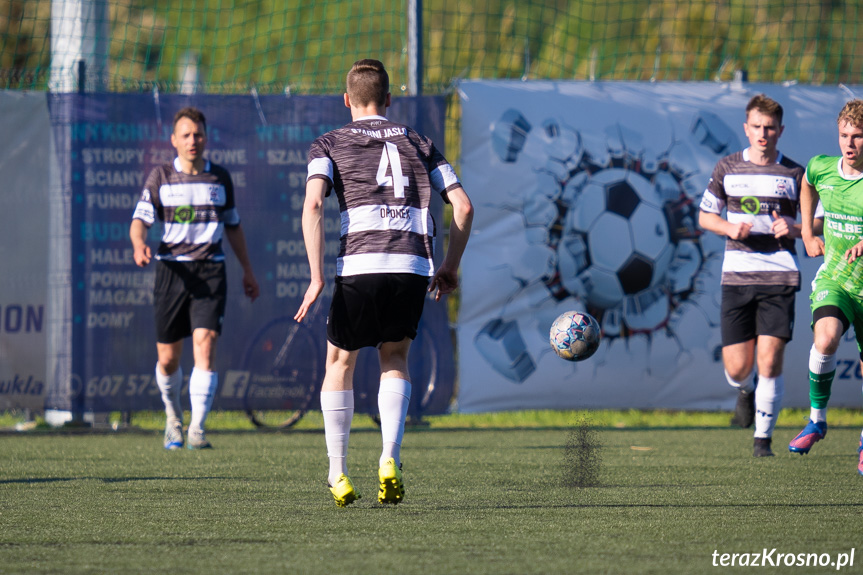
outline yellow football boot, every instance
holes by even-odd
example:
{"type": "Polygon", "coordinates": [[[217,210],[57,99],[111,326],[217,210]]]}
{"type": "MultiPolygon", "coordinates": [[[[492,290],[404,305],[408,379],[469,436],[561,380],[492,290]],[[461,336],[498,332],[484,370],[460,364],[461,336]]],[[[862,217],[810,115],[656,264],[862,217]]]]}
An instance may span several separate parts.
{"type": "Polygon", "coordinates": [[[378,501],[383,504],[389,503],[394,504],[400,503],[404,497],[405,493],[405,489],[402,477],[401,466],[396,466],[394,458],[389,458],[385,462],[379,469],[378,473],[380,484],[378,496],[378,501]]]}
{"type": "Polygon", "coordinates": [[[336,485],[328,486],[338,507],[345,507],[362,497],[355,489],[349,477],[341,473],[335,484],[336,485]]]}

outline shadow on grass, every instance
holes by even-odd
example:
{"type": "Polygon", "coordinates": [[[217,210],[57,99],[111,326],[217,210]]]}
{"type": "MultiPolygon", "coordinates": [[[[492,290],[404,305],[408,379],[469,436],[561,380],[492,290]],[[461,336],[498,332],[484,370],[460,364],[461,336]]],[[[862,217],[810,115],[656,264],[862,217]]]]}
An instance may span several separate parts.
{"type": "Polygon", "coordinates": [[[114,483],[119,483],[143,481],[187,481],[216,480],[233,479],[229,477],[219,476],[179,477],[165,477],[161,476],[112,478],[86,476],[84,477],[66,477],[44,478],[27,478],[0,480],[0,485],[9,484],[36,484],[94,480],[109,484],[114,483]]]}
{"type": "MultiPolygon", "coordinates": [[[[762,508],[773,509],[778,508],[807,509],[852,508],[863,507],[863,503],[784,503],[767,502],[763,503],[686,504],[676,503],[661,504],[657,503],[630,503],[562,504],[540,505],[535,504],[515,505],[497,505],[488,507],[492,509],[510,509],[514,510],[527,509],[589,509],[593,508],[600,509],[624,509],[628,508],[639,509],[724,509],[758,509],[762,508]]],[[[462,510],[464,507],[449,507],[437,506],[438,510],[462,510]]]]}
{"type": "MultiPolygon", "coordinates": [[[[103,435],[108,436],[128,434],[135,435],[163,435],[164,429],[153,429],[132,426],[113,429],[106,427],[66,428],[48,428],[42,427],[25,431],[20,431],[13,429],[0,429],[0,437],[79,436],[103,435]]],[[[468,425],[441,427],[408,425],[405,431],[412,434],[437,434],[471,432],[476,433],[570,431],[576,426],[570,425],[520,426],[521,425],[475,426],[468,425]]],[[[609,425],[593,425],[592,429],[598,432],[616,432],[627,433],[651,431],[727,431],[752,434],[752,430],[726,425],[701,425],[631,426],[621,427],[609,425]]],[[[221,429],[217,427],[207,429],[208,435],[272,435],[276,434],[295,435],[321,434],[325,431],[321,427],[285,428],[221,429]]],[[[362,434],[367,433],[380,434],[380,427],[368,424],[361,424],[351,429],[351,434],[362,434]]],[[[839,430],[861,429],[859,425],[838,425],[830,425],[830,431],[839,430]]],[[[800,431],[801,426],[794,425],[776,425],[776,430],[800,431]]]]}

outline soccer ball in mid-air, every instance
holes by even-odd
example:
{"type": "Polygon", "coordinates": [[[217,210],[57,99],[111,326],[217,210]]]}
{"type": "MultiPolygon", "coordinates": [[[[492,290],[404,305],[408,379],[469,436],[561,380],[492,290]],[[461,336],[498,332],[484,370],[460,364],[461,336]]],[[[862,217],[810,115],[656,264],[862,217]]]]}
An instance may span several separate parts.
{"type": "Polygon", "coordinates": [[[569,361],[582,361],[592,356],[598,349],[601,336],[600,328],[596,319],[587,313],[576,311],[569,311],[560,315],[553,323],[550,330],[549,339],[551,347],[558,356],[569,361]]]}

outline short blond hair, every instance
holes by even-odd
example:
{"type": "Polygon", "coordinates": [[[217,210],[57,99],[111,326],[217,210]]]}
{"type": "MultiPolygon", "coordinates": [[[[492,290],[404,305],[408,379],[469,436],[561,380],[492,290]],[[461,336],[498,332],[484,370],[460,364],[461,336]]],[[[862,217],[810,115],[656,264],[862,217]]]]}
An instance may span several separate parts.
{"type": "Polygon", "coordinates": [[[837,121],[837,125],[846,122],[852,126],[859,128],[863,128],[863,100],[857,99],[847,102],[840,112],[837,121]]]}
{"type": "Polygon", "coordinates": [[[382,62],[372,59],[364,59],[355,62],[347,75],[346,84],[348,96],[353,104],[357,106],[366,106],[372,104],[382,107],[386,102],[386,97],[389,92],[389,77],[382,62]]]}

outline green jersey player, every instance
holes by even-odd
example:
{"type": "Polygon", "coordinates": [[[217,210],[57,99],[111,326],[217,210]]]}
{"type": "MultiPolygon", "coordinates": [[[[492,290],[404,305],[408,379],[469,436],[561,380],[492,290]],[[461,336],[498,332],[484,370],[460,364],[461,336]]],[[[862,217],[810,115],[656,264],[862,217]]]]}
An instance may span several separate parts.
{"type": "MultiPolygon", "coordinates": [[[[825,437],[827,429],[826,410],[836,366],[836,353],[843,335],[853,324],[863,363],[863,260],[859,260],[863,252],[863,100],[852,100],[844,106],[837,119],[841,156],[815,156],[808,164],[801,191],[802,237],[809,257],[824,256],[824,261],[812,283],[811,303],[814,338],[809,360],[811,413],[809,423],[789,444],[789,451],[803,454],[808,453],[814,443],[825,437]],[[823,241],[815,235],[813,217],[819,198],[824,210],[823,241]]],[[[860,438],[858,472],[863,476],[863,438],[860,438]]]]}

